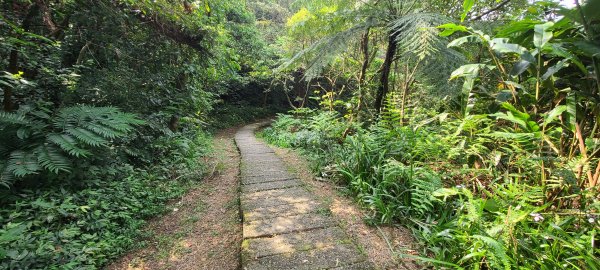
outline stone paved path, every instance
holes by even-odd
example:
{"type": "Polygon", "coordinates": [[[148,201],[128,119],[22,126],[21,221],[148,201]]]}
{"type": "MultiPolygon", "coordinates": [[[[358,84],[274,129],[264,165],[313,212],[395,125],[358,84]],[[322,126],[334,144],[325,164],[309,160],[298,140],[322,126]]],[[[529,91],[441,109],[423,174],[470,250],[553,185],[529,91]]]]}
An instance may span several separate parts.
{"type": "Polygon", "coordinates": [[[372,269],[365,256],[331,217],[327,215],[328,210],[313,194],[303,187],[301,181],[287,171],[283,161],[266,145],[255,138],[254,132],[261,124],[253,124],[244,127],[237,132],[235,139],[242,156],[241,173],[242,190],[241,199],[241,206],[243,214],[242,268],[247,270],[264,269],[372,269]]]}

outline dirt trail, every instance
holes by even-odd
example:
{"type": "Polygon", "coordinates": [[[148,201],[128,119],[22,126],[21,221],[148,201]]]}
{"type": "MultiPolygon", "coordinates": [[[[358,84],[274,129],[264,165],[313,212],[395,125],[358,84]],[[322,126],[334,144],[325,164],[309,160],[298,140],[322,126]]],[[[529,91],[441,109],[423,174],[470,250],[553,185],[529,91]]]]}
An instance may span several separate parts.
{"type": "Polygon", "coordinates": [[[239,154],[233,140],[236,128],[231,128],[217,134],[214,140],[215,153],[210,162],[214,175],[204,179],[200,185],[190,191],[180,200],[170,205],[171,212],[150,221],[145,233],[149,236],[144,239],[147,243],[147,247],[131,252],[106,268],[111,269],[224,269],[239,269],[239,254],[241,242],[241,227],[239,211],[238,181],[239,165],[239,154]]]}
{"type": "Polygon", "coordinates": [[[218,133],[214,140],[215,153],[210,162],[215,174],[202,180],[201,184],[191,190],[181,199],[170,204],[170,212],[149,221],[142,240],[147,243],[144,248],[132,251],[110,265],[106,269],[213,269],[217,270],[242,269],[242,257],[249,261],[267,258],[276,258],[275,254],[291,254],[295,251],[303,256],[296,256],[297,261],[279,261],[279,268],[274,265],[267,269],[297,268],[312,269],[309,261],[329,263],[327,258],[310,256],[311,250],[326,249],[339,256],[354,257],[348,260],[357,263],[338,262],[334,264],[351,269],[417,269],[410,261],[398,259],[389,248],[410,253],[412,240],[409,232],[401,228],[378,228],[367,226],[363,220],[365,212],[356,206],[352,199],[344,197],[333,183],[316,181],[308,168],[308,162],[293,150],[268,147],[260,141],[250,141],[254,146],[240,150],[246,153],[246,161],[254,161],[240,167],[241,158],[233,139],[237,129],[231,128],[218,133]],[[305,217],[311,213],[318,213],[309,225],[314,229],[295,230],[293,226],[281,227],[277,230],[292,230],[296,233],[268,233],[269,226],[261,228],[256,226],[263,221],[295,216],[305,217]],[[255,195],[242,195],[242,200],[247,199],[247,209],[255,209],[246,212],[244,218],[255,226],[245,232],[258,234],[248,238],[258,241],[242,241],[243,228],[240,212],[240,190],[255,195]],[[282,188],[294,191],[280,198],[290,201],[279,204],[273,199],[282,188]],[[264,181],[264,176],[269,175],[271,179],[281,177],[280,172],[284,172],[286,178],[295,177],[281,181],[264,181]],[[241,178],[247,187],[239,187],[241,178]],[[253,167],[252,173],[243,169],[253,167]],[[251,175],[256,171],[263,176],[251,175]],[[273,241],[278,241],[280,245],[272,245],[273,241]],[[267,157],[259,153],[270,153],[267,157]],[[301,199],[308,195],[306,200],[301,199]]]}

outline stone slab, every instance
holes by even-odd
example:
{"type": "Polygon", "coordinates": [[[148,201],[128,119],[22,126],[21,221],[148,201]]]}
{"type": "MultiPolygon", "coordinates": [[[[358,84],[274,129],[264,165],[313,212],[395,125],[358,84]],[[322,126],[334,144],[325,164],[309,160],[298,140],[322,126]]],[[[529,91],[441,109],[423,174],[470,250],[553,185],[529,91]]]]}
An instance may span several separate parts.
{"type": "Polygon", "coordinates": [[[329,269],[336,270],[368,270],[375,269],[375,268],[372,263],[368,262],[369,261],[366,261],[357,263],[349,265],[348,265],[332,268],[329,269]]]}
{"type": "Polygon", "coordinates": [[[296,197],[314,197],[307,190],[301,187],[294,187],[289,189],[281,190],[272,190],[255,192],[247,193],[242,194],[241,197],[242,203],[254,200],[260,200],[267,201],[278,198],[285,199],[292,199],[296,197]]]}
{"type": "Polygon", "coordinates": [[[289,172],[287,170],[279,168],[255,168],[257,169],[242,171],[241,175],[242,179],[244,177],[254,177],[273,178],[271,179],[285,177],[289,178],[293,178],[289,172]]]}
{"type": "Polygon", "coordinates": [[[247,222],[272,218],[298,215],[318,212],[325,209],[322,204],[318,203],[314,201],[306,201],[297,203],[282,205],[257,208],[243,212],[243,218],[244,222],[247,222]]]}
{"type": "Polygon", "coordinates": [[[339,244],[334,246],[324,248],[305,251],[288,253],[254,259],[249,261],[245,264],[244,269],[251,270],[261,270],[288,269],[301,270],[327,269],[355,264],[364,261],[364,256],[361,256],[360,252],[352,245],[339,244]]]}
{"type": "Polygon", "coordinates": [[[283,161],[274,155],[270,155],[272,156],[268,156],[252,157],[242,156],[241,163],[242,161],[242,164],[246,163],[257,162],[261,163],[276,162],[281,162],[283,161]]]}
{"type": "Polygon", "coordinates": [[[336,224],[331,218],[326,216],[315,214],[307,214],[303,215],[291,216],[283,217],[279,217],[268,219],[253,221],[245,223],[243,227],[243,235],[244,239],[271,236],[287,233],[297,232],[333,226],[336,224]]]}
{"type": "Polygon", "coordinates": [[[242,188],[242,192],[246,193],[248,192],[252,192],[268,190],[281,189],[292,187],[301,186],[301,183],[296,179],[292,179],[290,180],[276,181],[270,182],[266,182],[253,184],[243,185],[242,188]]]}
{"type": "Polygon", "coordinates": [[[272,176],[268,177],[260,176],[251,176],[243,177],[241,178],[241,182],[243,185],[247,185],[252,184],[269,182],[280,181],[293,179],[295,178],[292,178],[288,175],[282,175],[280,176],[272,176]]]}
{"type": "Polygon", "coordinates": [[[305,202],[314,200],[314,196],[305,190],[299,187],[294,187],[286,189],[271,190],[247,194],[242,195],[241,200],[241,207],[243,212],[252,210],[257,208],[261,208],[282,205],[305,202]],[[270,196],[266,192],[277,192],[270,194],[275,194],[270,196]]]}
{"type": "Polygon", "coordinates": [[[345,233],[338,227],[327,227],[329,228],[317,229],[305,232],[292,233],[263,238],[247,239],[243,245],[244,256],[251,258],[256,258],[300,251],[305,251],[313,249],[330,247],[337,244],[352,243],[349,241],[343,241],[342,239],[346,238],[345,233]]]}
{"type": "Polygon", "coordinates": [[[238,147],[241,153],[243,154],[256,155],[265,154],[269,154],[274,153],[274,150],[268,147],[264,146],[260,146],[256,145],[257,146],[250,146],[238,147]]]}
{"type": "Polygon", "coordinates": [[[262,160],[264,159],[258,159],[256,160],[246,160],[241,163],[241,166],[242,170],[247,169],[251,169],[257,167],[262,168],[273,167],[282,168],[286,168],[284,162],[278,159],[262,160]]]}

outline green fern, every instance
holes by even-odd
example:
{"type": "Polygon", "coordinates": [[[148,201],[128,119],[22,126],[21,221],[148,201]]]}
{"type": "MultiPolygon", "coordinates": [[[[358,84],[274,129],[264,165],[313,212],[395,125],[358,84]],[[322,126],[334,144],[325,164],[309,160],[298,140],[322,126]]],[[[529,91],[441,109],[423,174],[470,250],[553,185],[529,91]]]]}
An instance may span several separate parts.
{"type": "Polygon", "coordinates": [[[89,156],[90,152],[84,149],[77,146],[77,142],[73,137],[68,134],[51,134],[47,136],[48,141],[52,142],[63,150],[67,152],[69,155],[77,157],[84,157],[89,156]]]}
{"type": "Polygon", "coordinates": [[[144,123],[132,114],[124,113],[113,107],[94,107],[82,105],[72,107],[62,108],[54,114],[48,109],[42,106],[36,108],[24,106],[15,113],[0,112],[0,137],[2,141],[0,145],[0,168],[2,172],[0,178],[0,184],[8,186],[17,179],[41,173],[45,171],[56,174],[63,172],[72,172],[72,158],[90,157],[94,148],[106,147],[110,146],[113,140],[126,136],[135,126],[144,123]]]}
{"type": "Polygon", "coordinates": [[[349,46],[363,33],[368,29],[377,23],[373,20],[366,20],[366,21],[358,24],[345,30],[326,37],[314,43],[296,54],[276,70],[280,71],[296,67],[302,65],[302,60],[309,59],[304,74],[304,79],[309,81],[319,76],[326,67],[339,55],[346,51],[349,46]]]}
{"type": "Polygon", "coordinates": [[[57,174],[62,171],[63,172],[70,172],[71,164],[70,160],[62,154],[58,148],[52,145],[45,145],[39,147],[33,152],[37,154],[37,161],[39,165],[43,168],[53,173],[57,174]]]}
{"type": "Polygon", "coordinates": [[[492,269],[501,269],[502,267],[506,270],[511,270],[511,259],[507,254],[507,250],[505,246],[500,242],[492,238],[486,236],[480,235],[473,235],[472,238],[481,241],[484,245],[490,249],[490,252],[487,252],[488,257],[488,261],[490,262],[492,269]]]}
{"type": "Polygon", "coordinates": [[[412,13],[401,17],[391,22],[389,27],[391,32],[397,33],[396,41],[398,45],[399,53],[399,62],[418,67],[416,75],[420,81],[427,82],[434,91],[443,91],[441,89],[450,92],[456,92],[457,88],[455,83],[447,80],[452,72],[460,66],[466,63],[464,55],[452,48],[447,47],[449,40],[439,35],[439,30],[436,26],[449,22],[450,18],[434,13],[412,13]]]}
{"type": "Polygon", "coordinates": [[[23,177],[29,175],[39,173],[40,167],[34,154],[33,153],[19,150],[11,152],[8,162],[8,165],[6,166],[6,170],[11,173],[17,177],[23,177]]]}
{"type": "Polygon", "coordinates": [[[396,40],[398,47],[404,54],[409,53],[416,55],[421,59],[434,56],[447,49],[447,40],[439,35],[439,30],[435,26],[447,23],[449,19],[438,14],[432,13],[413,13],[401,17],[391,22],[389,27],[391,32],[397,34],[396,40]]]}
{"type": "Polygon", "coordinates": [[[428,169],[422,168],[414,168],[412,176],[410,180],[411,188],[411,205],[412,211],[420,217],[424,217],[430,213],[434,213],[434,204],[436,200],[432,193],[443,187],[441,179],[436,173],[428,169]]]}

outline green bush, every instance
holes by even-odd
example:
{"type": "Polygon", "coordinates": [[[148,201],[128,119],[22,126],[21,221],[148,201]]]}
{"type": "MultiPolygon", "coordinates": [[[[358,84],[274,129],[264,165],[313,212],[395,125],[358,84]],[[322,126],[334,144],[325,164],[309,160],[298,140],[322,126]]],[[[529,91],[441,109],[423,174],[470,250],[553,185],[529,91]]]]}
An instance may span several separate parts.
{"type": "Polygon", "coordinates": [[[0,269],[68,269],[97,268],[136,245],[134,240],[139,234],[140,226],[144,224],[144,219],[164,211],[164,202],[182,195],[185,190],[183,182],[165,181],[146,171],[138,171],[124,179],[87,181],[75,189],[71,184],[35,190],[26,190],[14,195],[9,199],[2,199],[3,207],[0,211],[0,221],[3,225],[0,229],[0,269]]]}
{"type": "MultiPolygon", "coordinates": [[[[110,107],[96,107],[81,105],[63,108],[55,112],[50,110],[48,104],[44,104],[37,106],[23,106],[15,113],[0,112],[0,167],[1,175],[0,184],[8,187],[16,181],[28,177],[37,177],[48,174],[72,173],[75,161],[80,162],[84,159],[95,159],[101,150],[106,157],[111,148],[120,147],[114,142],[124,138],[137,125],[145,123],[137,119],[135,115],[120,112],[118,109],[110,107]]],[[[78,168],[82,171],[86,168],[78,168]]]]}
{"type": "MultiPolygon", "coordinates": [[[[554,201],[548,200],[544,188],[536,184],[535,169],[531,168],[534,155],[503,139],[488,136],[492,131],[491,121],[482,115],[459,121],[445,121],[440,124],[400,126],[384,119],[370,128],[355,127],[353,134],[343,138],[343,122],[332,118],[334,114],[311,111],[309,115],[280,115],[270,128],[264,129],[262,136],[268,141],[284,147],[298,147],[315,162],[315,170],[343,184],[371,214],[369,221],[376,223],[401,223],[411,228],[422,249],[422,260],[440,267],[484,269],[599,269],[597,241],[599,204],[592,191],[563,190],[554,201]],[[581,204],[579,209],[559,208],[559,204],[566,201],[563,194],[578,197],[581,204]],[[481,160],[486,169],[469,168],[476,160],[481,160]],[[477,178],[490,179],[485,183],[469,181],[477,178]],[[512,174],[518,170],[523,174],[512,174]],[[496,159],[499,155],[508,157],[496,159]]],[[[550,175],[562,174],[558,169],[550,175]]]]}

